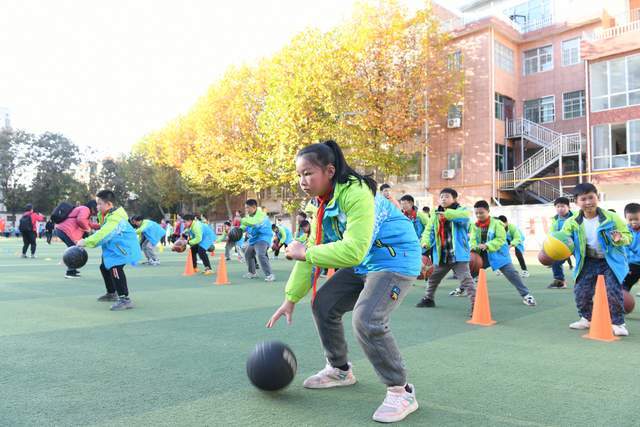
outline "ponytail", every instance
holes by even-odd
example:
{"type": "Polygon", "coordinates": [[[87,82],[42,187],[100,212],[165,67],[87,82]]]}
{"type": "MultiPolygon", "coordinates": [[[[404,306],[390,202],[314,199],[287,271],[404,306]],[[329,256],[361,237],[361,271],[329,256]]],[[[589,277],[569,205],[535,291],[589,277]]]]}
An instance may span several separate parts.
{"type": "Polygon", "coordinates": [[[332,179],[332,183],[349,183],[352,177],[358,180],[360,184],[365,183],[375,196],[378,185],[370,175],[364,175],[360,174],[347,164],[346,160],[342,151],[338,144],[332,140],[328,140],[321,143],[317,143],[309,145],[303,148],[298,152],[297,157],[305,157],[311,162],[319,166],[325,167],[332,163],[335,168],[335,173],[332,179]]]}

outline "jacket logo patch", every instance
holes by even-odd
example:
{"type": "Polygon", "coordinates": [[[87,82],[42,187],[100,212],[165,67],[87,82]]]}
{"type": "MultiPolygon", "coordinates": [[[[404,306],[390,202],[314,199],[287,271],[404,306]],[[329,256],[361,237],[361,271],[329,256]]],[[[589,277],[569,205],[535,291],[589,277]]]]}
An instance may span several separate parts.
{"type": "Polygon", "coordinates": [[[395,286],[391,289],[390,297],[393,301],[397,300],[401,291],[399,287],[395,286]]]}

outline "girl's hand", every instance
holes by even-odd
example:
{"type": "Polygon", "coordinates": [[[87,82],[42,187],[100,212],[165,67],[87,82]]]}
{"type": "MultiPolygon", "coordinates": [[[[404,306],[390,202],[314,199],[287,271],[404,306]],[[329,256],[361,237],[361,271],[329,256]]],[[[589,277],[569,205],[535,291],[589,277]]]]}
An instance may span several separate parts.
{"type": "Polygon", "coordinates": [[[80,247],[84,247],[85,245],[84,239],[82,239],[76,242],[76,246],[80,247]]]}
{"type": "Polygon", "coordinates": [[[487,250],[487,245],[483,243],[482,243],[478,245],[478,248],[481,250],[487,250]]]}
{"type": "Polygon", "coordinates": [[[611,234],[612,239],[615,243],[619,242],[622,238],[622,236],[620,232],[618,231],[612,231],[611,234]]]}
{"type": "Polygon", "coordinates": [[[305,245],[297,241],[294,241],[290,244],[289,244],[285,251],[286,258],[292,260],[306,261],[306,249],[305,245]]]}
{"type": "Polygon", "coordinates": [[[279,319],[281,317],[284,315],[289,325],[292,323],[292,314],[295,307],[295,303],[285,299],[285,300],[282,304],[275,312],[269,320],[266,325],[267,328],[272,328],[279,319]]]}

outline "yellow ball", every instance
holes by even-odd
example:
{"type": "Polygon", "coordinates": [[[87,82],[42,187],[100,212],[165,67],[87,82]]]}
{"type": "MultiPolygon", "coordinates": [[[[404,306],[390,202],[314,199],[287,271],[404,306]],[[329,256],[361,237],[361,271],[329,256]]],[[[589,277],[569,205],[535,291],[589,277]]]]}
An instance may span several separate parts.
{"type": "Polygon", "coordinates": [[[545,254],[555,261],[560,261],[569,258],[573,251],[573,243],[572,239],[562,234],[563,233],[554,232],[547,236],[547,239],[543,242],[543,247],[545,254]]]}

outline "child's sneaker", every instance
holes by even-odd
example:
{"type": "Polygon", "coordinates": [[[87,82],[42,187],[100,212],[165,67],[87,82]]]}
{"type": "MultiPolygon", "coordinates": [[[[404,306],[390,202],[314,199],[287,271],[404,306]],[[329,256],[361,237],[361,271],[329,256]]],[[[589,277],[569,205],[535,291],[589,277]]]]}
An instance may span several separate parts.
{"type": "Polygon", "coordinates": [[[578,330],[588,329],[590,326],[590,321],[583,317],[582,317],[577,321],[572,323],[568,326],[572,329],[580,329],[578,330]]]}
{"type": "Polygon", "coordinates": [[[269,274],[271,275],[266,276],[264,280],[266,282],[271,282],[275,281],[275,277],[274,274],[269,274]]]}
{"type": "Polygon", "coordinates": [[[64,278],[65,277],[67,279],[73,279],[80,278],[80,275],[78,274],[65,274],[64,278]]]}
{"type": "Polygon", "coordinates": [[[113,311],[120,311],[134,308],[134,305],[129,298],[128,298],[123,297],[119,298],[117,302],[111,306],[110,310],[113,311]]]}
{"type": "Polygon", "coordinates": [[[520,275],[522,278],[526,278],[530,277],[530,272],[529,274],[528,270],[524,270],[522,271],[521,271],[520,275]]]}
{"type": "Polygon", "coordinates": [[[528,306],[536,306],[537,304],[535,298],[530,294],[528,294],[523,297],[523,303],[528,306]]]}
{"type": "Polygon", "coordinates": [[[30,258],[32,259],[36,259],[37,258],[35,254],[31,254],[30,258]]]}
{"type": "Polygon", "coordinates": [[[503,274],[500,270],[496,270],[495,272],[496,276],[502,276],[503,274]]]}
{"type": "Polygon", "coordinates": [[[568,286],[566,286],[566,282],[562,280],[554,279],[554,280],[551,284],[546,287],[549,289],[564,289],[568,286]]]}
{"type": "Polygon", "coordinates": [[[153,260],[148,263],[152,266],[158,266],[160,265],[160,261],[158,260],[153,260]]]}
{"type": "Polygon", "coordinates": [[[118,301],[118,297],[116,293],[105,293],[105,294],[97,298],[97,301],[104,302],[109,302],[118,301]]]}
{"type": "Polygon", "coordinates": [[[324,369],[306,379],[303,383],[303,387],[311,389],[321,389],[346,386],[352,385],[356,383],[356,379],[352,371],[352,366],[349,362],[349,369],[346,371],[333,367],[329,364],[326,365],[324,369]]]}
{"type": "Polygon", "coordinates": [[[258,276],[257,273],[246,273],[241,277],[248,279],[253,279],[257,277],[258,276]]]}
{"type": "Polygon", "coordinates": [[[26,254],[22,254],[21,257],[22,258],[26,259],[27,257],[27,255],[26,254]]]}
{"type": "Polygon", "coordinates": [[[612,325],[613,333],[616,336],[628,336],[629,334],[628,330],[626,328],[626,324],[622,324],[620,325],[612,325]]]}
{"type": "Polygon", "coordinates": [[[466,296],[466,292],[460,288],[457,288],[455,289],[449,293],[449,296],[453,296],[460,297],[466,296]]]}
{"type": "Polygon", "coordinates": [[[435,307],[435,301],[432,299],[425,297],[423,297],[420,301],[420,302],[416,304],[416,307],[422,308],[425,307],[435,307]]]}
{"type": "Polygon", "coordinates": [[[383,423],[389,423],[401,421],[410,414],[418,409],[418,403],[415,397],[415,386],[408,384],[412,392],[407,392],[404,386],[400,386],[388,387],[386,396],[383,402],[374,413],[372,420],[383,423]]]}
{"type": "Polygon", "coordinates": [[[214,274],[213,270],[210,268],[206,268],[203,273],[203,275],[208,276],[214,274]]]}
{"type": "Polygon", "coordinates": [[[194,273],[199,273],[200,270],[197,268],[195,268],[193,269],[194,273]]]}

